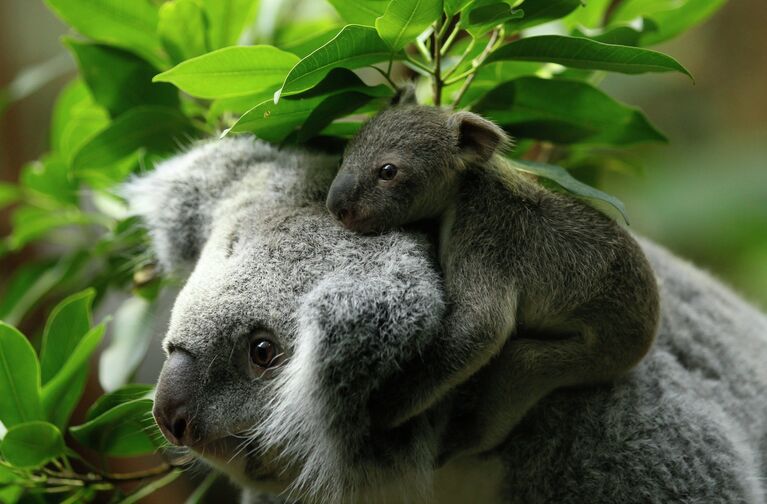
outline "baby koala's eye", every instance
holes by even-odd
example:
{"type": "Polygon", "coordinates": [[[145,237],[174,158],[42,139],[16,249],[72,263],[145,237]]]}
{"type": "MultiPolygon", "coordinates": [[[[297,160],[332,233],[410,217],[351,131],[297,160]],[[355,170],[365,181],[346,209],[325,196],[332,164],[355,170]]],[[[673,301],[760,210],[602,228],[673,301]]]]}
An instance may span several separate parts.
{"type": "Polygon", "coordinates": [[[257,337],[251,342],[249,351],[251,363],[258,368],[262,370],[267,370],[276,367],[282,363],[283,359],[283,354],[278,345],[269,339],[264,337],[257,337]]]}
{"type": "Polygon", "coordinates": [[[387,163],[379,169],[379,178],[386,181],[391,180],[397,175],[398,169],[395,165],[387,163]]]}

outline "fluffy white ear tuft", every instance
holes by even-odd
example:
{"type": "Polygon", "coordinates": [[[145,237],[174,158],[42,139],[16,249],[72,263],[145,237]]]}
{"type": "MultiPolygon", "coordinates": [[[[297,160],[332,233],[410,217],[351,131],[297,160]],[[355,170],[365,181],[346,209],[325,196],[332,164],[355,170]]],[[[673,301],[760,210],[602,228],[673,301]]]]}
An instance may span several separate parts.
{"type": "Polygon", "coordinates": [[[468,112],[457,112],[449,117],[448,126],[455,134],[462,157],[469,162],[486,162],[496,153],[501,151],[509,146],[512,141],[503,129],[494,123],[474,113],[468,112]]]}

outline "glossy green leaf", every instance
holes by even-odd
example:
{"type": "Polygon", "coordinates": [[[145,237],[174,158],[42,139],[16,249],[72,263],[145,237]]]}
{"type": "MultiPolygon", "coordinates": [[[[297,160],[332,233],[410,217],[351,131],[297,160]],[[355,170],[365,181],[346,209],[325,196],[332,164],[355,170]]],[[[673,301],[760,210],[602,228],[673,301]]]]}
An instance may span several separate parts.
{"type": "Polygon", "coordinates": [[[331,96],[321,102],[310,114],[305,120],[298,133],[298,142],[305,142],[318,134],[332,122],[336,119],[350,114],[371,101],[372,97],[366,94],[357,92],[345,92],[331,96]]]}
{"type": "Polygon", "coordinates": [[[63,429],[68,424],[70,416],[80,399],[84,390],[89,368],[88,360],[102,340],[105,329],[104,325],[100,324],[87,332],[81,339],[62,367],[50,381],[43,385],[41,395],[44,412],[48,421],[63,429]]]}
{"type": "Polygon", "coordinates": [[[24,166],[20,176],[20,181],[27,193],[28,199],[33,199],[38,204],[48,207],[55,207],[61,205],[76,205],[78,201],[78,182],[70,176],[68,163],[57,155],[43,157],[24,166]]]}
{"type": "Polygon", "coordinates": [[[224,48],[184,62],[154,78],[155,82],[170,82],[189,94],[204,98],[219,98],[250,94],[264,90],[277,88],[291,69],[300,59],[293,54],[267,45],[224,48]]]}
{"type": "Polygon", "coordinates": [[[514,135],[523,138],[532,138],[560,143],[572,143],[622,145],[651,141],[665,141],[664,137],[649,123],[639,110],[627,106],[616,101],[600,90],[585,82],[543,79],[532,77],[524,77],[499,85],[484,96],[472,109],[502,125],[514,135]]]}
{"type": "Polygon", "coordinates": [[[207,15],[209,36],[208,43],[211,49],[217,49],[237,44],[243,32],[255,19],[260,4],[259,0],[201,0],[207,15]]]}
{"type": "Polygon", "coordinates": [[[26,422],[43,419],[43,415],[40,397],[40,377],[38,360],[33,348],[25,336],[13,327],[0,320],[0,392],[0,421],[9,429],[16,425],[26,422]]]}
{"type": "Polygon", "coordinates": [[[608,44],[614,44],[628,46],[639,46],[643,32],[628,26],[619,26],[604,31],[595,35],[589,36],[578,30],[575,30],[572,35],[585,38],[608,44]]]}
{"type": "Polygon", "coordinates": [[[105,394],[98,398],[88,410],[86,414],[86,421],[92,420],[121,404],[139,399],[149,399],[154,387],[152,385],[140,384],[128,384],[120,388],[109,393],[105,394]]]}
{"type": "Polygon", "coordinates": [[[491,54],[487,62],[506,60],[551,62],[574,68],[601,70],[631,74],[651,72],[665,72],[676,71],[691,77],[690,73],[674,59],[664,54],[650,50],[633,47],[605,44],[584,38],[547,35],[521,39],[506,45],[491,54]]]}
{"type": "Polygon", "coordinates": [[[423,32],[442,15],[442,0],[391,0],[382,16],[376,19],[375,26],[380,38],[386,42],[394,51],[398,51],[423,32]]]}
{"type": "Polygon", "coordinates": [[[273,142],[281,142],[301,124],[322,101],[325,98],[321,96],[313,98],[294,100],[281,100],[278,104],[274,104],[273,100],[269,99],[261,103],[244,114],[240,118],[231,129],[232,132],[251,132],[261,139],[273,142]]]}
{"type": "Polygon", "coordinates": [[[108,125],[109,117],[105,109],[98,106],[93,100],[86,86],[80,79],[76,79],[66,86],[59,96],[55,104],[51,126],[51,147],[58,156],[68,163],[79,148],[89,139],[108,125]]]}
{"type": "Polygon", "coordinates": [[[282,95],[295,94],[309,89],[318,83],[334,68],[342,68],[353,69],[388,60],[393,55],[386,43],[382,41],[374,28],[354,25],[345,26],[339,34],[327,43],[306,57],[300,60],[290,71],[284,81],[282,87],[275,96],[276,101],[282,95]]]}
{"type": "Polygon", "coordinates": [[[577,27],[584,27],[593,29],[602,27],[606,10],[611,4],[613,0],[589,0],[576,9],[569,15],[562,19],[562,23],[569,29],[577,27]]]}
{"type": "Polygon", "coordinates": [[[684,4],[675,9],[657,13],[649,17],[658,28],[644,33],[640,42],[644,46],[657,44],[675,37],[692,27],[705,21],[725,4],[727,0],[687,0],[684,4]]]}
{"type": "Polygon", "coordinates": [[[343,27],[335,23],[324,20],[318,21],[314,20],[304,22],[298,21],[287,24],[280,27],[275,35],[274,45],[282,49],[290,52],[302,58],[306,56],[326,43],[336,36],[343,27]]]}
{"type": "Polygon", "coordinates": [[[157,8],[148,0],[90,0],[86,1],[76,0],[45,0],[51,9],[67,23],[83,34],[95,40],[117,46],[136,53],[160,68],[164,63],[164,56],[159,39],[156,33],[158,18],[157,8]]]}
{"type": "Polygon", "coordinates": [[[651,16],[659,13],[673,10],[689,2],[689,0],[622,0],[613,10],[608,21],[612,25],[631,22],[637,18],[651,16]]]}
{"type": "Polygon", "coordinates": [[[20,197],[21,193],[18,187],[10,183],[0,182],[0,209],[1,209],[17,201],[20,197]]]}
{"type": "Polygon", "coordinates": [[[206,27],[207,22],[205,13],[201,5],[194,0],[173,0],[160,5],[159,14],[158,33],[163,46],[173,62],[177,63],[209,52],[206,27]]]}
{"type": "Polygon", "coordinates": [[[360,121],[344,120],[338,120],[325,127],[320,133],[325,136],[337,137],[346,139],[350,139],[357,133],[364,123],[360,121]]]}
{"type": "Polygon", "coordinates": [[[626,223],[628,223],[627,213],[623,204],[619,199],[581,182],[575,178],[566,170],[559,166],[524,160],[516,159],[510,161],[513,167],[519,170],[543,177],[553,181],[569,192],[577,196],[604,201],[608,203],[618,210],[621,214],[626,223]]]}
{"type": "Polygon", "coordinates": [[[39,467],[64,453],[65,447],[61,433],[57,427],[49,423],[41,421],[34,421],[16,425],[10,428],[3,439],[1,447],[3,457],[7,462],[16,467],[30,469],[39,467]]]}
{"type": "Polygon", "coordinates": [[[391,88],[385,85],[367,86],[353,71],[343,68],[335,68],[328,73],[323,80],[310,89],[301,93],[286,97],[286,99],[302,99],[353,91],[373,97],[377,97],[381,98],[393,96],[394,92],[391,88]]]}
{"type": "Polygon", "coordinates": [[[444,0],[444,11],[449,15],[457,14],[459,12],[475,0],[444,0]]]}
{"type": "Polygon", "coordinates": [[[111,327],[111,340],[105,350],[101,353],[99,364],[99,380],[102,387],[105,391],[112,391],[126,384],[132,376],[145,357],[153,336],[153,327],[156,311],[153,303],[138,297],[132,297],[124,301],[114,314],[114,322],[111,327]]]}
{"type": "Polygon", "coordinates": [[[52,311],[48,318],[43,334],[40,353],[41,375],[42,384],[44,385],[57,374],[72,354],[84,336],[90,329],[92,323],[91,309],[95,295],[94,289],[88,289],[63,299],[52,311]]]}
{"type": "Polygon", "coordinates": [[[524,11],[524,16],[510,21],[508,25],[508,29],[513,32],[525,29],[555,20],[566,16],[577,9],[583,7],[581,0],[526,0],[518,6],[524,11]]]}
{"type": "Polygon", "coordinates": [[[524,11],[520,9],[512,9],[508,3],[504,2],[494,2],[473,8],[468,11],[468,16],[462,16],[462,21],[467,18],[468,22],[465,28],[474,38],[478,38],[497,26],[511,20],[520,19],[524,18],[524,11]]]}
{"type": "Polygon", "coordinates": [[[153,84],[152,79],[156,72],[153,67],[144,60],[126,51],[104,45],[83,42],[72,39],[65,39],[64,43],[70,50],[78,63],[80,74],[88,87],[95,102],[109,111],[113,117],[140,105],[153,105],[178,106],[178,92],[171,86],[163,83],[153,84]]]}
{"type": "Polygon", "coordinates": [[[70,432],[75,439],[83,445],[96,450],[105,455],[118,456],[135,456],[151,453],[162,444],[162,438],[151,414],[153,401],[149,399],[137,399],[122,403],[81,425],[70,428],[70,432]]]}
{"type": "Polygon", "coordinates": [[[206,114],[206,120],[211,123],[226,113],[237,115],[241,115],[263,102],[267,100],[273,100],[273,92],[270,90],[266,90],[257,93],[227,98],[215,99],[210,106],[206,114]]]}
{"type": "Polygon", "coordinates": [[[374,26],[376,19],[382,15],[386,10],[389,0],[328,0],[330,4],[334,7],[341,17],[346,23],[370,26],[374,26]]]}
{"type": "MultiPolygon", "coordinates": [[[[459,104],[461,106],[468,106],[475,102],[500,83],[512,80],[519,77],[536,75],[544,65],[540,63],[531,62],[509,61],[501,61],[482,66],[476,71],[475,76],[469,88],[462,98],[459,104]]],[[[464,81],[462,80],[445,88],[445,95],[453,102],[453,96],[463,85],[464,81]]]]}
{"type": "Polygon", "coordinates": [[[150,152],[160,154],[173,152],[194,133],[187,118],[175,109],[153,106],[141,106],[128,111],[114,120],[110,126],[92,137],[75,155],[71,164],[74,172],[81,172],[105,170],[139,150],[144,149],[150,152]]]}

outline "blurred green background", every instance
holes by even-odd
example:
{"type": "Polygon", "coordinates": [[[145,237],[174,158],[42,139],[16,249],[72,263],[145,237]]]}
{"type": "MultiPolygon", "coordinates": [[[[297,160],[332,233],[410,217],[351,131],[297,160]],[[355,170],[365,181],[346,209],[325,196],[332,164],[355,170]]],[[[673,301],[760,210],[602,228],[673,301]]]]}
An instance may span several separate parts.
{"type": "MultiPolygon", "coordinates": [[[[762,0],[732,0],[709,21],[681,37],[657,49],[675,57],[695,74],[696,84],[678,75],[646,75],[639,78],[610,74],[603,83],[608,93],[645,111],[651,120],[669,137],[670,144],[634,148],[629,155],[639,170],[612,172],[602,176],[599,185],[624,200],[629,211],[633,229],[661,243],[727,281],[758,306],[767,308],[767,92],[767,34],[762,25],[767,16],[767,4],[762,0]]],[[[22,164],[36,158],[45,151],[52,105],[59,89],[76,70],[58,39],[67,29],[39,1],[3,0],[0,4],[0,85],[5,86],[23,69],[56,58],[47,70],[64,70],[64,75],[38,92],[10,105],[0,119],[0,180],[15,181],[22,164]]],[[[0,263],[4,277],[25,258],[16,255],[0,263]]],[[[0,214],[0,235],[8,231],[8,212],[0,214]]]]}

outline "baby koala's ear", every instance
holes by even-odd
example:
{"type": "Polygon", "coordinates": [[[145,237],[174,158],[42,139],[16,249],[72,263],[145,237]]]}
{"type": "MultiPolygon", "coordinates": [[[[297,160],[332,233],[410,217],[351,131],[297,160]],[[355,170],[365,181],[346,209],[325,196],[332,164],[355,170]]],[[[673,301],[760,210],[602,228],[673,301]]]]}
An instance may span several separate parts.
{"type": "Polygon", "coordinates": [[[494,123],[474,113],[462,111],[455,113],[448,118],[448,127],[457,139],[461,154],[465,161],[472,162],[486,162],[497,152],[502,151],[510,145],[510,139],[503,129],[494,123]]]}
{"type": "Polygon", "coordinates": [[[399,88],[393,97],[390,102],[391,106],[404,105],[417,105],[416,92],[416,88],[414,82],[409,82],[400,88],[399,88]]]}

